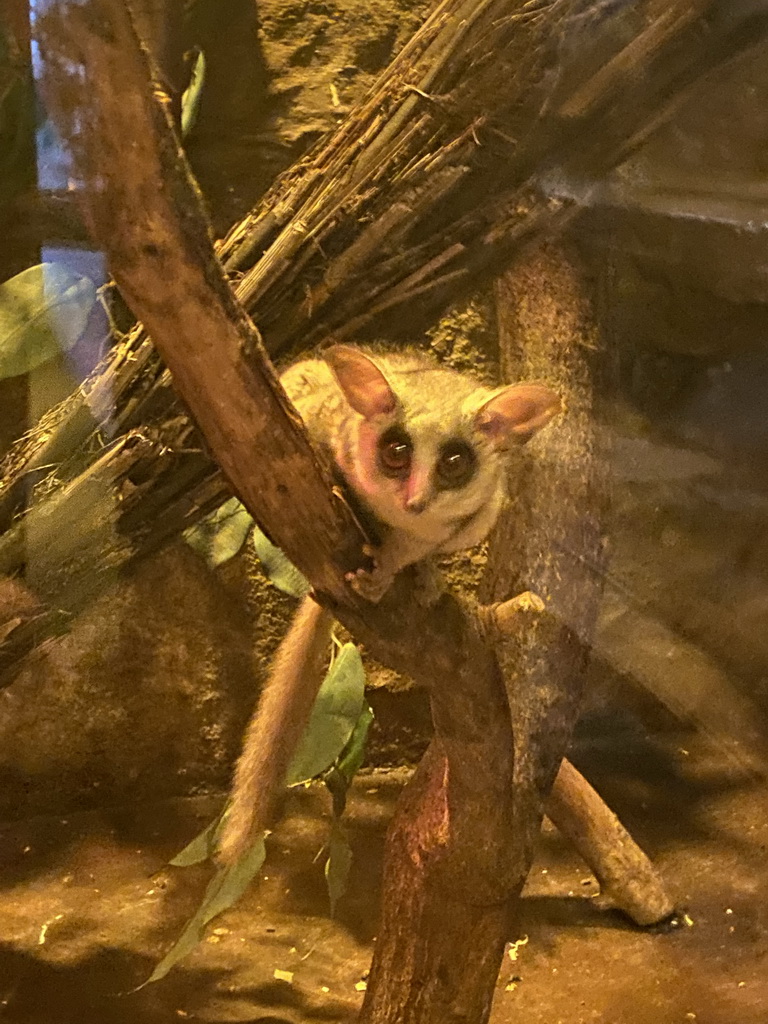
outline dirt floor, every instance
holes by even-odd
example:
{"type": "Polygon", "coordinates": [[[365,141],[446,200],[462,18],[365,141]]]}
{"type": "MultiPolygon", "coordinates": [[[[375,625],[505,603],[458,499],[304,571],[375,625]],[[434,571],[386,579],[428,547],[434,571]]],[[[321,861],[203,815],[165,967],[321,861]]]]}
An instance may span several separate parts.
{"type": "MultiPolygon", "coordinates": [[[[199,799],[6,825],[0,833],[3,897],[0,909],[0,1020],[18,1024],[167,1024],[184,1021],[296,1024],[306,1021],[354,1021],[375,934],[384,830],[407,769],[365,774],[360,780],[348,811],[355,855],[350,892],[342,899],[337,922],[328,918],[321,856],[325,806],[319,792],[299,794],[294,812],[276,834],[260,880],[237,907],[212,923],[206,940],[164,980],[136,992],[197,905],[209,874],[205,868],[170,869],[165,862],[215,814],[216,801],[199,799]]],[[[512,941],[526,937],[515,962],[506,957],[492,1014],[492,1024],[585,1024],[596,1020],[605,1024],[764,1024],[768,1016],[768,821],[765,784],[740,771],[696,738],[667,730],[651,738],[629,713],[593,714],[581,729],[573,757],[658,864],[683,913],[677,928],[642,931],[593,900],[598,886],[581,861],[551,827],[545,829],[512,941]]]]}

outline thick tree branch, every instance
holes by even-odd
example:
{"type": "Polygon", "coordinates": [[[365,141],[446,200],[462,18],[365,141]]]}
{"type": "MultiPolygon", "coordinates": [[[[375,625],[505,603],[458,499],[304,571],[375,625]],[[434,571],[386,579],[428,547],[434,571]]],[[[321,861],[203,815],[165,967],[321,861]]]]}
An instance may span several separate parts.
{"type": "Polygon", "coordinates": [[[131,23],[120,3],[59,3],[38,18],[37,30],[44,65],[43,86],[48,104],[73,154],[89,231],[108,256],[110,268],[126,301],[147,327],[226,476],[249,510],[265,526],[276,544],[304,569],[320,591],[339,596],[346,592],[337,562],[341,551],[344,569],[355,567],[349,556],[360,539],[351,514],[334,497],[330,472],[313,457],[305,432],[278,383],[253,326],[236,301],[212,249],[198,193],[175,136],[166,98],[156,83],[153,92],[145,53],[140,52],[131,23]],[[306,531],[302,515],[285,515],[291,493],[313,511],[313,531],[306,531]]]}
{"type": "Polygon", "coordinates": [[[534,625],[501,648],[516,740],[515,787],[516,819],[527,834],[519,837],[529,862],[538,834],[543,807],[579,715],[585,668],[602,591],[602,569],[606,556],[605,517],[607,502],[604,462],[596,448],[594,402],[599,389],[595,370],[603,364],[590,281],[585,276],[576,252],[552,243],[533,253],[525,263],[500,278],[496,285],[497,317],[503,368],[506,377],[544,379],[561,393],[568,411],[557,431],[544,432],[531,450],[524,450],[513,484],[515,501],[505,513],[491,539],[487,570],[479,592],[483,601],[503,600],[527,588],[543,599],[548,614],[535,618],[534,625]]]}

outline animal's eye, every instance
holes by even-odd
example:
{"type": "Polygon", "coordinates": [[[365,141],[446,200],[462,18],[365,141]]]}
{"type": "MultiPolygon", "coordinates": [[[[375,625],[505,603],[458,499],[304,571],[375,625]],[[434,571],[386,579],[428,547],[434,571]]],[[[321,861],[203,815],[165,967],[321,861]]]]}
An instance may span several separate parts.
{"type": "Polygon", "coordinates": [[[381,470],[388,476],[395,477],[407,477],[410,472],[413,449],[411,440],[406,433],[396,427],[383,433],[378,443],[378,459],[381,470]]]}
{"type": "Polygon", "coordinates": [[[466,484],[473,474],[475,467],[475,455],[470,446],[460,441],[453,441],[442,447],[436,466],[436,472],[439,480],[446,488],[456,488],[466,484]]]}

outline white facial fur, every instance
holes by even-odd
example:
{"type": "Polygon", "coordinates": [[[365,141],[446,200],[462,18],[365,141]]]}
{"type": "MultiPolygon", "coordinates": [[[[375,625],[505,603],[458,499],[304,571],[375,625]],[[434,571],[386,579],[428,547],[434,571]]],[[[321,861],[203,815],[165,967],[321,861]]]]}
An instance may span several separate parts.
{"type": "Polygon", "coordinates": [[[316,442],[328,448],[351,487],[382,523],[436,551],[454,550],[478,543],[491,530],[506,494],[506,447],[533,434],[559,410],[559,398],[544,385],[526,384],[491,391],[467,375],[440,366],[423,354],[415,351],[381,355],[339,345],[324,353],[334,369],[324,360],[307,360],[290,367],[280,378],[316,442]],[[475,471],[463,486],[441,489],[434,468],[441,446],[453,438],[469,443],[475,454],[475,471]],[[411,468],[406,479],[396,479],[382,472],[377,449],[379,437],[396,423],[406,432],[413,446],[411,468]]]}
{"type": "Polygon", "coordinates": [[[500,504],[505,490],[504,460],[496,447],[475,428],[475,412],[480,403],[475,389],[463,396],[457,394],[453,375],[439,379],[437,370],[425,391],[400,390],[397,408],[391,413],[349,423],[340,438],[334,455],[350,483],[382,522],[439,547],[461,528],[463,523],[489,503],[500,504]],[[466,441],[475,454],[474,472],[465,485],[443,489],[436,477],[435,468],[442,445],[449,439],[466,441]],[[410,475],[404,479],[393,479],[381,471],[377,456],[377,441],[393,425],[401,426],[413,445],[410,475]],[[417,506],[417,512],[408,508],[409,504],[417,506]]]}

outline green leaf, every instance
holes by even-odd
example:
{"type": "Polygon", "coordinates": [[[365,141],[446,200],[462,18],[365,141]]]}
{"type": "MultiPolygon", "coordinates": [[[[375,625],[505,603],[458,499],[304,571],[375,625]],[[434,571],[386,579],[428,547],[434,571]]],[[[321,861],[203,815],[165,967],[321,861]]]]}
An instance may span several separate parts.
{"type": "Polygon", "coordinates": [[[0,285],[0,378],[16,376],[26,373],[74,345],[81,336],[97,298],[96,286],[91,279],[71,272],[61,264],[45,263],[30,268],[0,285]]]}
{"type": "MultiPolygon", "coordinates": [[[[340,776],[339,783],[345,792],[362,762],[368,732],[374,714],[364,701],[365,674],[359,653],[353,644],[346,644],[341,648],[319,691],[307,728],[287,774],[286,785],[299,785],[322,774],[333,764],[334,774],[340,776]]],[[[169,862],[173,866],[185,867],[199,863],[213,856],[224,815],[224,811],[215,819],[169,862]]]]}
{"type": "Polygon", "coordinates": [[[335,916],[335,911],[339,898],[345,893],[353,856],[345,828],[340,820],[345,808],[348,789],[362,762],[367,736],[374,716],[372,710],[366,705],[363,709],[348,742],[335,765],[326,775],[324,781],[333,798],[333,815],[329,846],[329,855],[325,867],[326,883],[329,897],[331,917],[335,916]]]}
{"type": "MultiPolygon", "coordinates": [[[[347,734],[350,713],[357,704],[360,679],[357,668],[362,671],[362,662],[346,650],[354,646],[348,643],[337,658],[334,667],[329,672],[318,696],[320,710],[312,715],[305,736],[289,770],[287,785],[298,785],[322,774],[329,766],[333,764],[333,778],[327,778],[326,782],[336,801],[338,792],[342,798],[341,812],[346,791],[359,768],[364,756],[367,736],[373,717],[373,711],[365,703],[345,744],[341,738],[347,734]],[[321,766],[311,777],[305,773],[321,766]],[[354,678],[350,687],[350,670],[354,678]]],[[[224,816],[223,810],[215,819],[169,862],[172,866],[183,867],[195,865],[213,857],[224,816]]]]}
{"type": "Polygon", "coordinates": [[[369,730],[374,718],[374,714],[371,708],[366,704],[361,712],[348,742],[341,754],[335,767],[346,780],[349,785],[357,773],[363,761],[369,730]]]}
{"type": "Polygon", "coordinates": [[[348,790],[363,760],[369,729],[374,717],[372,709],[366,703],[359,717],[348,742],[336,762],[324,777],[324,781],[333,798],[333,814],[339,818],[344,812],[348,790]]]}
{"type": "Polygon", "coordinates": [[[329,896],[331,917],[335,916],[338,901],[346,892],[353,854],[347,836],[346,830],[338,817],[334,817],[329,838],[329,854],[325,866],[325,875],[327,888],[329,896]]]}
{"type": "MultiPolygon", "coordinates": [[[[334,800],[335,815],[329,842],[329,855],[325,870],[332,915],[340,897],[345,891],[352,857],[345,831],[338,818],[343,809],[346,790],[361,761],[367,732],[373,716],[364,699],[365,676],[360,655],[354,644],[347,643],[340,649],[320,689],[306,730],[287,775],[286,785],[297,785],[320,775],[336,762],[333,773],[337,786],[329,784],[334,800]],[[341,799],[337,800],[335,789],[341,789],[341,799]]],[[[201,940],[205,926],[212,918],[237,902],[265,859],[264,840],[262,836],[243,858],[229,868],[219,869],[207,888],[203,901],[174,946],[157,966],[145,984],[159,980],[201,940]]],[[[225,810],[213,821],[170,862],[175,866],[188,866],[212,857],[225,810]]]]}
{"type": "MultiPolygon", "coordinates": [[[[346,791],[362,760],[366,737],[374,715],[364,700],[365,677],[359,650],[349,642],[341,648],[322,684],[306,731],[288,772],[286,785],[297,785],[320,775],[333,765],[333,771],[325,780],[334,797],[334,813],[325,872],[332,916],[339,899],[346,890],[352,855],[345,829],[339,819],[344,807],[346,791]]],[[[209,884],[200,907],[188,923],[177,942],[157,966],[145,984],[159,980],[201,940],[205,926],[212,918],[235,904],[265,860],[264,836],[233,866],[218,871],[209,884]]],[[[190,866],[212,857],[226,809],[169,862],[175,866],[190,866]]]]}
{"type": "Polygon", "coordinates": [[[309,582],[287,558],[258,528],[254,526],[253,542],[258,557],[262,565],[265,574],[278,588],[295,597],[303,597],[311,590],[309,582]]]}
{"type": "Polygon", "coordinates": [[[359,652],[354,644],[346,643],[341,649],[334,661],[320,689],[307,727],[292,761],[286,780],[286,785],[296,785],[317,777],[330,767],[347,745],[360,718],[364,705],[365,672],[359,652]]]}
{"type": "Polygon", "coordinates": [[[206,63],[203,51],[199,49],[192,69],[189,84],[182,94],[181,105],[181,133],[184,138],[192,129],[197,119],[202,95],[202,91],[205,79],[206,63]]]}
{"type": "Polygon", "coordinates": [[[187,924],[178,940],[156,967],[148,979],[140,987],[159,980],[167,975],[171,968],[190,952],[201,940],[206,925],[215,917],[234,904],[241,896],[264,861],[266,852],[264,840],[262,836],[238,863],[228,868],[220,868],[209,883],[200,907],[187,924]]]}
{"type": "Polygon", "coordinates": [[[213,567],[220,565],[235,556],[241,549],[253,524],[253,519],[237,498],[231,498],[220,506],[214,513],[184,532],[183,536],[187,543],[213,567]]]}
{"type": "Polygon", "coordinates": [[[212,857],[216,847],[216,839],[223,820],[223,812],[215,819],[200,833],[178,854],[168,862],[173,866],[184,867],[194,865],[212,857]]]}

